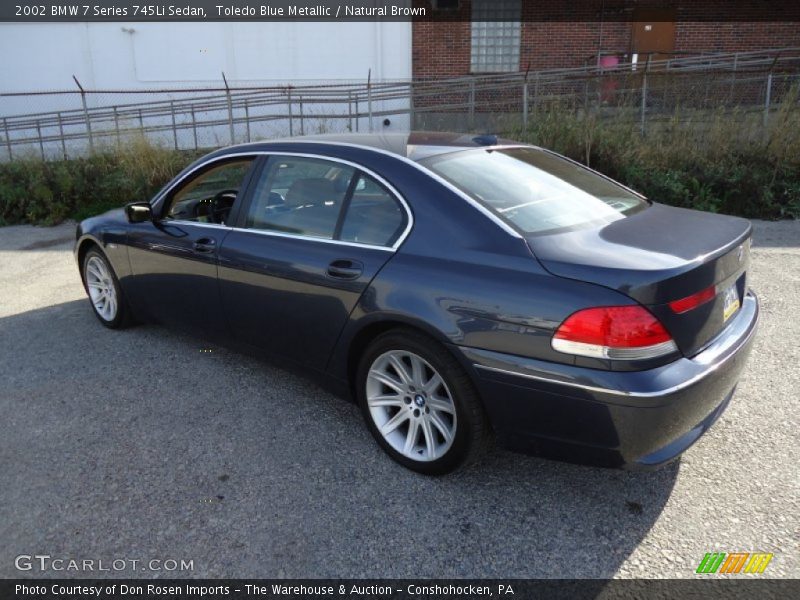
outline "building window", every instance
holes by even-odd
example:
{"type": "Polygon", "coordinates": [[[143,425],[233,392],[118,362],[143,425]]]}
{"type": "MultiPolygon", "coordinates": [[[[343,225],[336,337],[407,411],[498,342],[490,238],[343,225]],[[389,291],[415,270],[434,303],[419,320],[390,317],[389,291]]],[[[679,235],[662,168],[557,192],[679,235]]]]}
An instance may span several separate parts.
{"type": "Polygon", "coordinates": [[[433,10],[446,11],[454,11],[460,9],[460,0],[431,0],[433,10]]]}
{"type": "Polygon", "coordinates": [[[512,72],[519,71],[521,26],[521,0],[472,0],[471,32],[471,69],[473,73],[488,72],[512,72]]]}

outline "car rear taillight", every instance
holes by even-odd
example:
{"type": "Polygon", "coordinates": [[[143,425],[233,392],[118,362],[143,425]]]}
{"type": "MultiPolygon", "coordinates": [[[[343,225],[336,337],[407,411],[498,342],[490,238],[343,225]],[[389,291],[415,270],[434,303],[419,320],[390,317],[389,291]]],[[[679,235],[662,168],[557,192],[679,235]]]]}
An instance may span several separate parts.
{"type": "Polygon", "coordinates": [[[715,298],[716,296],[716,286],[713,285],[696,293],[681,299],[670,302],[669,305],[673,312],[677,314],[681,314],[689,311],[715,298]]]}
{"type": "Polygon", "coordinates": [[[552,340],[553,349],[562,353],[608,359],[631,360],[653,358],[677,352],[677,346],[670,335],[652,313],[641,306],[634,306],[615,306],[584,309],[572,314],[558,328],[552,340]]]}

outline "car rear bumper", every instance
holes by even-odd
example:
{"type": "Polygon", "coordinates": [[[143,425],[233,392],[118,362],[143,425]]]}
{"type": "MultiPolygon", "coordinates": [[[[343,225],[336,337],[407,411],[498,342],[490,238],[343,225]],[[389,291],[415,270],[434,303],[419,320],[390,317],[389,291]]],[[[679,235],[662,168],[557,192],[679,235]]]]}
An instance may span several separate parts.
{"type": "Polygon", "coordinates": [[[553,363],[465,347],[458,348],[467,362],[473,366],[477,385],[494,428],[501,443],[514,449],[583,463],[643,469],[654,468],[673,460],[688,448],[715,422],[730,401],[752,346],[759,316],[758,300],[752,292],[747,292],[738,313],[719,336],[698,354],[655,369],[632,372],[603,371],[553,363]]]}

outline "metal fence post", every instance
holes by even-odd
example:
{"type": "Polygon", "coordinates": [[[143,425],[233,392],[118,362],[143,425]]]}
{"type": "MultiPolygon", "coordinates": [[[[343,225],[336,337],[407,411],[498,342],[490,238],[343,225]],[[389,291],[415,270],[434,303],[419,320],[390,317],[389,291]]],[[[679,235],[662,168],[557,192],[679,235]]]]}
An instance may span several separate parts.
{"type": "Polygon", "coordinates": [[[43,160],[45,160],[45,155],[43,142],[40,122],[37,118],[36,123],[36,127],[38,140],[40,148],[40,152],[43,160]]]}
{"type": "Polygon", "coordinates": [[[197,150],[198,148],[198,142],[197,131],[195,111],[194,106],[192,106],[191,111],[192,125],[193,133],[194,149],[197,150]]]}
{"type": "Polygon", "coordinates": [[[523,126],[525,130],[527,130],[528,124],[528,84],[526,80],[523,86],[523,126]]]}
{"type": "Polygon", "coordinates": [[[416,128],[415,98],[414,95],[414,83],[412,79],[408,84],[409,97],[409,124],[412,131],[416,128]]]}
{"type": "Polygon", "coordinates": [[[173,136],[174,146],[175,150],[178,150],[178,141],[176,121],[176,116],[175,112],[174,101],[170,100],[171,123],[173,132],[173,136]]]}
{"type": "Polygon", "coordinates": [[[289,136],[292,137],[293,135],[293,118],[292,103],[291,87],[289,87],[287,91],[288,105],[289,127],[289,136]]]}
{"type": "Polygon", "coordinates": [[[733,74],[731,80],[730,88],[729,93],[729,102],[733,99],[734,90],[737,79],[738,63],[738,56],[739,58],[738,52],[734,54],[733,69],[733,74]]]}
{"type": "Polygon", "coordinates": [[[641,100],[641,109],[640,126],[641,134],[645,135],[646,111],[647,83],[647,72],[645,71],[642,77],[641,100]]]}
{"type": "Polygon", "coordinates": [[[304,129],[304,119],[303,104],[303,100],[302,96],[299,96],[299,108],[300,130],[300,134],[301,136],[305,134],[304,129]]]}
{"type": "Polygon", "coordinates": [[[235,143],[234,138],[234,128],[233,113],[231,92],[226,78],[224,72],[222,72],[222,75],[225,87],[228,112],[228,118],[230,141],[231,145],[235,143]]]}
{"type": "Polygon", "coordinates": [[[348,90],[348,129],[351,133],[353,130],[353,126],[352,103],[352,93],[348,90]]]}
{"type": "Polygon", "coordinates": [[[13,155],[10,136],[7,120],[4,116],[3,121],[4,129],[5,133],[5,137],[6,145],[9,157],[9,160],[13,160],[13,155]]]}
{"type": "Polygon", "coordinates": [[[369,69],[368,72],[367,88],[368,110],[368,131],[371,133],[373,130],[373,124],[372,120],[373,116],[372,109],[372,104],[371,81],[371,69],[369,69]]]}
{"type": "Polygon", "coordinates": [[[359,99],[358,95],[356,95],[355,100],[355,111],[356,117],[355,121],[356,127],[356,132],[359,132],[359,128],[360,116],[359,99]]]}
{"type": "Polygon", "coordinates": [[[140,128],[142,135],[144,135],[144,130],[142,108],[138,109],[138,117],[140,128]]]}
{"type": "Polygon", "coordinates": [[[249,105],[246,99],[244,105],[245,113],[246,135],[247,142],[249,143],[251,140],[250,122],[249,117],[249,105]]]}
{"type": "Polygon", "coordinates": [[[766,84],[765,101],[763,121],[763,125],[765,129],[768,127],[772,93],[773,73],[769,72],[767,78],[766,84]]]}
{"type": "Polygon", "coordinates": [[[641,122],[640,127],[642,135],[645,135],[646,127],[646,115],[647,89],[647,78],[649,70],[650,61],[651,55],[648,55],[648,57],[642,79],[641,100],[641,122]]]}
{"type": "Polygon", "coordinates": [[[584,81],[584,111],[588,114],[589,104],[589,80],[587,76],[584,81]]]}
{"type": "Polygon", "coordinates": [[[114,105],[113,109],[116,140],[117,149],[119,150],[121,143],[120,134],[119,121],[117,107],[114,105]]]}
{"type": "Polygon", "coordinates": [[[642,112],[641,125],[642,135],[644,135],[645,129],[645,121],[647,117],[647,70],[642,75],[642,112]]]}
{"type": "Polygon", "coordinates": [[[469,86],[469,116],[468,125],[470,131],[474,129],[475,125],[475,82],[474,78],[471,78],[469,86]]]}
{"type": "Polygon", "coordinates": [[[63,156],[64,160],[68,159],[65,140],[62,116],[60,110],[57,114],[59,130],[60,139],[61,143],[63,156]]]}
{"type": "Polygon", "coordinates": [[[80,91],[82,105],[89,144],[90,151],[93,155],[95,149],[90,117],[88,110],[85,91],[76,77],[73,74],[73,78],[80,91]]]}

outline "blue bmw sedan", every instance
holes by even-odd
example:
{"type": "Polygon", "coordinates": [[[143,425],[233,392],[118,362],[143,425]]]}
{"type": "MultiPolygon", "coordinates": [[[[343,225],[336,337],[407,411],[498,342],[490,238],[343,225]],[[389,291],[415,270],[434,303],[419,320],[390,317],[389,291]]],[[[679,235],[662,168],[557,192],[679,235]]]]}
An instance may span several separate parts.
{"type": "Polygon", "coordinates": [[[84,221],[78,226],[75,253],[93,311],[104,326],[117,329],[138,321],[157,322],[195,332],[199,336],[304,369],[359,404],[369,430],[386,453],[405,467],[427,474],[443,474],[477,458],[492,440],[521,451],[597,465],[651,469],[678,457],[713,424],[729,403],[752,346],[758,319],[758,301],[747,285],[752,227],[746,220],[660,205],[590,169],[544,149],[487,136],[414,133],[325,136],[248,144],[218,150],[191,164],[149,202],[139,202],[84,221]]]}

